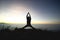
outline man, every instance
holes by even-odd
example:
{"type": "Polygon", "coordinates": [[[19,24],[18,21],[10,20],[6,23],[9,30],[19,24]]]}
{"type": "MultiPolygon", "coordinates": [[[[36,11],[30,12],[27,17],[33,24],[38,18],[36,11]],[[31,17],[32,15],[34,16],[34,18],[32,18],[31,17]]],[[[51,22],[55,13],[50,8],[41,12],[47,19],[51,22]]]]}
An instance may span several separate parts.
{"type": "Polygon", "coordinates": [[[29,11],[26,17],[27,19],[27,25],[31,25],[31,15],[29,13],[29,11]]]}
{"type": "Polygon", "coordinates": [[[28,12],[26,16],[27,20],[27,25],[24,26],[23,29],[26,27],[28,27],[28,26],[32,28],[32,29],[36,29],[32,27],[31,22],[31,16],[29,12],[28,12]]]}

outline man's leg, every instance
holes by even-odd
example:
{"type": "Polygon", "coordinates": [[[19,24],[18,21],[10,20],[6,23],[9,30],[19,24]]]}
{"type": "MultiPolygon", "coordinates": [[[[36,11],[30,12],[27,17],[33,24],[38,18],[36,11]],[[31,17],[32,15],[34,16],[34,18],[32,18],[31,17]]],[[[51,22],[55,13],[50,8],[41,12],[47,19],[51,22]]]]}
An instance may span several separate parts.
{"type": "Polygon", "coordinates": [[[33,29],[36,29],[31,25],[29,26],[33,29]]]}
{"type": "Polygon", "coordinates": [[[26,28],[27,26],[26,24],[22,29],[26,28]]]}

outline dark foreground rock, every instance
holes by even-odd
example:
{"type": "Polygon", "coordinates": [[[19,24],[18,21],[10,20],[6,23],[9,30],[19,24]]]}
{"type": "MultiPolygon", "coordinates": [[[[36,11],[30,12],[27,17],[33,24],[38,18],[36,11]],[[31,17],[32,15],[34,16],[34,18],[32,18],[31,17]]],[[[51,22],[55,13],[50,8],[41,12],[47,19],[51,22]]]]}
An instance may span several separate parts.
{"type": "Polygon", "coordinates": [[[12,31],[8,30],[0,31],[0,40],[59,40],[60,36],[60,32],[56,32],[46,31],[39,30],[27,29],[21,29],[12,31]]]}

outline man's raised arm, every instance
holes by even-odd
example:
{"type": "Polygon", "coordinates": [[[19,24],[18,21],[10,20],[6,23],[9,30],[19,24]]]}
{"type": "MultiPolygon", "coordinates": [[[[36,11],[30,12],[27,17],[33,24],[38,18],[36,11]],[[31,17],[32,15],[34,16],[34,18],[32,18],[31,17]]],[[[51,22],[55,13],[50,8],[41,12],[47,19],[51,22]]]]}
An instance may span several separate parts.
{"type": "Polygon", "coordinates": [[[29,13],[25,16],[27,17],[31,17],[30,13],[28,12],[29,13]]]}
{"type": "Polygon", "coordinates": [[[30,13],[29,16],[30,17],[31,17],[30,13]]]}

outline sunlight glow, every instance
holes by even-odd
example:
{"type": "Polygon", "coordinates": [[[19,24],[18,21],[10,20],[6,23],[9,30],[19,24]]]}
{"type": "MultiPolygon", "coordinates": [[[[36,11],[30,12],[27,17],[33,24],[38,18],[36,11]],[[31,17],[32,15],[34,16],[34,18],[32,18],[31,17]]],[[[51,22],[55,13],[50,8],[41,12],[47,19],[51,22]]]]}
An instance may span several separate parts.
{"type": "MultiPolygon", "coordinates": [[[[0,15],[0,22],[4,22],[4,23],[19,23],[20,24],[21,23],[21,24],[24,24],[25,23],[26,24],[26,14],[27,14],[27,12],[30,12],[33,19],[32,19],[32,22],[31,22],[32,24],[51,24],[51,23],[54,24],[55,23],[49,22],[48,21],[46,22],[46,21],[44,22],[44,21],[38,21],[39,19],[36,19],[38,16],[37,14],[35,14],[36,12],[32,11],[32,10],[28,9],[28,7],[25,6],[22,6],[22,5],[17,5],[16,4],[14,5],[14,4],[11,5],[8,8],[6,8],[6,10],[2,9],[2,11],[0,15]],[[32,15],[33,15],[33,16],[32,15]],[[36,16],[37,16],[37,17],[36,16]],[[36,18],[35,17],[36,17],[36,18]]],[[[43,18],[42,19],[43,19],[43,18]]]]}
{"type": "Polygon", "coordinates": [[[22,23],[26,22],[25,14],[26,15],[27,14],[25,10],[26,10],[24,6],[23,8],[21,5],[21,7],[14,5],[13,6],[11,5],[8,10],[7,8],[6,11],[3,11],[0,17],[0,22],[11,23],[22,23]],[[5,15],[5,13],[6,13],[6,14],[5,15]]]}

